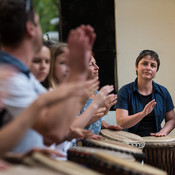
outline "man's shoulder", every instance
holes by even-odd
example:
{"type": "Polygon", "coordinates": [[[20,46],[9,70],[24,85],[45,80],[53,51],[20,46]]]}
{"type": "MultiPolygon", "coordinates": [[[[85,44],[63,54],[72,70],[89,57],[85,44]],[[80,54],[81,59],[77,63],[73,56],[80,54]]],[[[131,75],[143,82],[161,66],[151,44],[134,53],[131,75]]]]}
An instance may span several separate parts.
{"type": "Polygon", "coordinates": [[[18,93],[22,93],[23,90],[28,91],[30,88],[31,90],[31,82],[29,78],[30,77],[27,77],[24,73],[20,72],[16,72],[18,73],[15,73],[13,77],[9,78],[6,82],[6,83],[8,86],[7,91],[14,90],[14,91],[17,90],[20,92],[18,93]]]}
{"type": "Polygon", "coordinates": [[[5,85],[8,86],[5,90],[7,92],[8,96],[4,99],[4,103],[7,105],[16,106],[25,106],[31,103],[37,98],[39,94],[47,92],[46,91],[46,89],[33,77],[32,76],[29,78],[24,74],[21,72],[17,72],[19,73],[15,73],[15,75],[11,78],[7,80],[5,85]]]}
{"type": "Polygon", "coordinates": [[[28,67],[20,60],[14,56],[6,52],[0,51],[0,64],[10,65],[11,66],[15,68],[19,71],[22,72],[27,76],[29,76],[29,74],[30,72],[28,67]]]}

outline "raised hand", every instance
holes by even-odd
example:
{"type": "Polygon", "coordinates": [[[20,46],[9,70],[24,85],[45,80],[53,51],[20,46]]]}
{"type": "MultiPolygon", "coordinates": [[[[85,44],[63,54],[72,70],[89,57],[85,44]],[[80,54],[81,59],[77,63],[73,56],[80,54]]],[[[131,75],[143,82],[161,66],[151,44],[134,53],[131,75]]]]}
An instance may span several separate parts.
{"type": "MultiPolygon", "coordinates": [[[[96,137],[92,132],[93,131],[83,129],[81,128],[75,128],[71,127],[69,130],[68,136],[67,136],[66,140],[67,140],[71,141],[74,137],[75,138],[79,140],[87,138],[95,138],[93,137],[97,138],[97,135],[96,137]]],[[[100,137],[98,137],[98,138],[102,138],[100,137]]]]}
{"type": "Polygon", "coordinates": [[[104,116],[105,115],[106,107],[102,107],[98,108],[95,114],[95,117],[98,119],[104,116]]]}
{"type": "Polygon", "coordinates": [[[88,124],[89,125],[96,121],[100,118],[103,117],[106,113],[107,109],[104,105],[105,102],[110,95],[108,95],[109,93],[113,91],[113,86],[107,85],[103,87],[102,87],[96,96],[94,97],[91,105],[93,105],[97,110],[95,114],[90,120],[88,124]]]}
{"type": "Polygon", "coordinates": [[[93,45],[95,41],[96,35],[94,32],[94,28],[93,28],[89,25],[84,26],[86,25],[84,25],[79,26],[83,29],[81,30],[84,30],[86,35],[89,36],[89,49],[92,50],[93,45]]]}
{"type": "Polygon", "coordinates": [[[142,112],[143,116],[147,116],[150,112],[151,113],[156,104],[155,99],[154,99],[148,103],[145,107],[142,112]]]}
{"type": "Polygon", "coordinates": [[[88,65],[92,49],[96,36],[92,27],[88,25],[88,26],[83,25],[71,31],[68,38],[68,44],[69,50],[68,57],[68,61],[70,68],[71,72],[70,77],[74,79],[78,77],[78,79],[82,79],[86,78],[88,71],[88,65]]]}
{"type": "Polygon", "coordinates": [[[104,105],[104,104],[108,97],[108,94],[113,91],[114,88],[113,85],[107,85],[103,87],[102,87],[98,93],[94,98],[93,100],[93,104],[96,104],[98,108],[104,105]]]}
{"type": "Polygon", "coordinates": [[[84,92],[86,93],[83,95],[82,96],[81,102],[82,106],[84,106],[90,97],[91,98],[93,96],[95,91],[99,89],[99,83],[98,78],[96,78],[92,80],[89,82],[93,81],[94,83],[87,88],[86,88],[84,92]]]}
{"type": "Polygon", "coordinates": [[[106,107],[106,112],[105,110],[104,115],[106,115],[109,111],[111,107],[115,104],[116,104],[117,100],[117,95],[115,94],[110,94],[107,98],[107,99],[104,104],[105,109],[106,107]]]}
{"type": "Polygon", "coordinates": [[[110,109],[115,103],[116,105],[117,99],[117,95],[116,94],[112,94],[110,95],[109,95],[105,103],[105,107],[108,107],[110,109]]]}
{"type": "Polygon", "coordinates": [[[95,114],[96,115],[92,115],[94,116],[89,120],[88,126],[89,125],[93,123],[99,119],[104,116],[106,109],[105,107],[102,107],[98,108],[95,114]]]}

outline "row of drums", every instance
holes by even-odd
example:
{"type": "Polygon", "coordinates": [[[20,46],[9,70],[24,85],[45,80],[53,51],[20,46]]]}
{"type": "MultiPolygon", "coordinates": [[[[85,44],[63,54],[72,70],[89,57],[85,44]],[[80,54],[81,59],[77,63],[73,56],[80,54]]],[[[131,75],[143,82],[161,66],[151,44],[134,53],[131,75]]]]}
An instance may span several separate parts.
{"type": "Polygon", "coordinates": [[[111,175],[115,174],[124,175],[132,174],[130,175],[164,175],[166,174],[171,175],[175,175],[175,138],[170,136],[162,137],[156,137],[152,136],[146,137],[141,137],[137,135],[123,131],[114,131],[106,129],[102,129],[100,134],[103,136],[103,140],[87,139],[79,142],[79,146],[72,147],[68,151],[68,160],[70,160],[86,166],[90,168],[103,174],[111,175]]]}
{"type": "Polygon", "coordinates": [[[123,131],[114,131],[106,129],[101,130],[102,140],[87,139],[79,142],[79,146],[72,147],[68,151],[68,160],[66,161],[57,160],[46,155],[37,152],[33,152],[33,154],[27,156],[12,154],[8,154],[4,156],[4,160],[14,163],[6,170],[2,171],[0,169],[0,175],[23,175],[21,174],[30,175],[40,175],[38,174],[47,175],[98,175],[102,174],[109,175],[153,175],[175,175],[175,138],[169,136],[163,137],[141,137],[134,134],[123,131]]]}

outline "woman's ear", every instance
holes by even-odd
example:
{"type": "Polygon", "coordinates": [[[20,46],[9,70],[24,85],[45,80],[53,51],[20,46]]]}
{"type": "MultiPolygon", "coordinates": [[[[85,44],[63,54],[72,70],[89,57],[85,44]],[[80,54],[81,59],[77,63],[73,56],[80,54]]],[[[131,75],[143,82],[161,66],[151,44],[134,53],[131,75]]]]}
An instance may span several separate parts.
{"type": "Polygon", "coordinates": [[[138,75],[138,65],[135,65],[136,75],[138,75]]]}

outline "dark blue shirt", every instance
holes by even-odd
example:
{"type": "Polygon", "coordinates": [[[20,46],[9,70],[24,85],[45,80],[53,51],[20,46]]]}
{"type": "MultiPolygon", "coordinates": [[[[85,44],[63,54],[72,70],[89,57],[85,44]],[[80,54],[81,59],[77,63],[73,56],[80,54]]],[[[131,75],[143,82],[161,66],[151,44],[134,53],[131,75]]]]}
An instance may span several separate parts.
{"type": "MultiPolygon", "coordinates": [[[[117,101],[116,108],[128,110],[129,115],[132,115],[142,111],[143,110],[143,106],[138,90],[137,84],[137,80],[136,78],[135,82],[130,83],[122,87],[119,91],[117,95],[118,95],[117,101]]],[[[156,123],[156,128],[157,132],[161,130],[161,123],[165,117],[166,113],[167,112],[172,111],[174,107],[172,99],[167,89],[164,87],[158,84],[153,81],[153,88],[152,99],[155,99],[156,103],[156,105],[153,110],[154,110],[155,119],[156,123]]],[[[128,129],[129,132],[136,133],[138,127],[140,123],[140,122],[134,126],[128,129]]]]}

